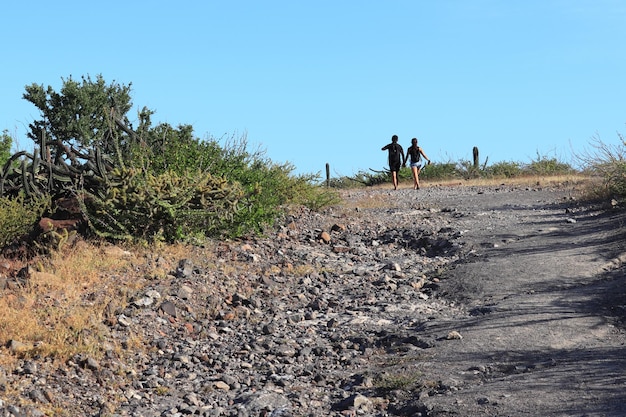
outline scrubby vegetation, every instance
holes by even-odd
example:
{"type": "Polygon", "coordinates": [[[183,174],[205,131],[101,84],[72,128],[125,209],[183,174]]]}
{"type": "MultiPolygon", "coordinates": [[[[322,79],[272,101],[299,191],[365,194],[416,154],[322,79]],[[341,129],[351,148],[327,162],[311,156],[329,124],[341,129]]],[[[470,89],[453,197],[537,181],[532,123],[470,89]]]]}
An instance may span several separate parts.
{"type": "Polygon", "coordinates": [[[596,177],[601,181],[601,187],[596,188],[596,192],[598,196],[619,199],[626,197],[626,140],[622,134],[618,134],[618,143],[614,144],[606,143],[597,137],[593,138],[590,144],[591,148],[577,155],[579,161],[583,170],[596,177]]]}
{"type": "Polygon", "coordinates": [[[4,247],[13,242],[15,238],[29,233],[33,227],[43,214],[50,209],[51,204],[49,198],[44,197],[25,200],[24,194],[18,194],[16,198],[0,197],[0,247],[4,247]]]}
{"type": "MultiPolygon", "coordinates": [[[[24,97],[40,111],[41,119],[31,122],[29,136],[36,144],[32,153],[22,151],[10,156],[2,154],[5,147],[0,142],[0,156],[6,159],[0,177],[0,196],[23,205],[25,212],[43,198],[51,202],[43,214],[53,218],[67,215],[56,210],[58,201],[73,200],[91,235],[113,240],[174,242],[207,237],[236,237],[251,233],[260,233],[277,218],[285,207],[291,204],[301,204],[317,209],[338,200],[333,190],[316,185],[316,176],[293,176],[294,167],[287,163],[276,163],[266,158],[261,150],[250,152],[246,136],[228,138],[225,144],[213,138],[201,139],[194,136],[192,127],[188,125],[173,127],[166,123],[152,124],[154,112],[144,107],[138,114],[139,124],[134,129],[127,116],[131,108],[131,85],[109,84],[99,75],[95,80],[84,76],[80,82],[70,78],[64,81],[59,93],[50,87],[34,84],[27,86],[24,97]]],[[[7,220],[20,223],[4,228],[16,234],[4,237],[4,242],[19,238],[21,233],[33,225],[33,216],[6,216],[7,220]]],[[[2,140],[11,142],[6,131],[2,140]]]]}

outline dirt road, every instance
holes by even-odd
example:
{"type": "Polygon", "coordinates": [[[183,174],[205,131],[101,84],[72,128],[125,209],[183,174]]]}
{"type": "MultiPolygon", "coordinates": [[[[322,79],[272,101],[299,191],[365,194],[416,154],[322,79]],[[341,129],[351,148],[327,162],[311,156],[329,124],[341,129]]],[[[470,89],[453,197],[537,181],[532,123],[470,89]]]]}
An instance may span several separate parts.
{"type": "Polygon", "coordinates": [[[503,189],[490,187],[461,194],[429,192],[428,188],[419,191],[430,205],[454,210],[466,245],[472,249],[465,258],[442,273],[437,295],[460,303],[469,314],[446,321],[425,322],[420,332],[445,341],[422,366],[423,375],[444,387],[421,399],[427,405],[426,414],[432,416],[626,416],[626,335],[623,324],[626,313],[626,268],[626,212],[618,208],[607,210],[577,203],[569,187],[553,189],[503,189]]]}

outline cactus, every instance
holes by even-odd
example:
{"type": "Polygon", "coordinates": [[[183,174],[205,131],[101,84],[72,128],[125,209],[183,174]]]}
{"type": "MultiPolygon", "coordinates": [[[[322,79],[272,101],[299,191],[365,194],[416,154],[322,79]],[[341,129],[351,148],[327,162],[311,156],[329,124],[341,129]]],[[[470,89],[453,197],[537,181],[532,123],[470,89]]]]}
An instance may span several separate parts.
{"type": "Polygon", "coordinates": [[[95,235],[107,238],[128,240],[138,238],[150,240],[159,238],[171,241],[193,234],[218,235],[233,221],[240,209],[240,201],[244,194],[242,187],[221,177],[216,177],[207,172],[196,171],[179,174],[172,171],[157,175],[148,171],[125,167],[121,157],[114,161],[96,145],[87,150],[77,151],[56,141],[49,141],[42,132],[38,146],[32,154],[24,151],[14,154],[0,170],[0,197],[14,197],[23,194],[27,200],[50,196],[53,202],[57,199],[71,198],[77,200],[83,219],[95,235]],[[51,146],[56,152],[53,159],[50,155],[51,146]]]}
{"type": "Polygon", "coordinates": [[[156,175],[135,169],[116,169],[109,173],[113,185],[101,187],[96,193],[86,191],[82,194],[81,202],[84,212],[88,214],[88,222],[91,229],[98,235],[103,237],[128,240],[137,237],[148,240],[160,238],[169,241],[175,240],[184,235],[192,234],[200,231],[207,235],[219,233],[224,223],[232,219],[238,208],[238,201],[243,195],[243,189],[237,185],[229,184],[225,179],[214,177],[207,173],[196,172],[183,176],[170,172],[156,175]]]}

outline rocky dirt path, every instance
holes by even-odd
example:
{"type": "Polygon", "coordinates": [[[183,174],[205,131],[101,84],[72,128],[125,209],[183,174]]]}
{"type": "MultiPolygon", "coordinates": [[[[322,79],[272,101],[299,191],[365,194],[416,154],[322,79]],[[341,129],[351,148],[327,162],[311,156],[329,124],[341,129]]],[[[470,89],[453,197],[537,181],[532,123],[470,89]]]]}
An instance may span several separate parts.
{"type": "MultiPolygon", "coordinates": [[[[218,242],[191,248],[183,259],[171,259],[164,252],[133,257],[133,292],[109,303],[97,328],[104,355],[80,354],[61,364],[42,358],[24,358],[13,368],[0,368],[0,416],[108,416],[180,417],[184,416],[283,417],[317,416],[428,417],[453,416],[626,416],[626,275],[626,212],[620,208],[601,208],[577,202],[573,184],[556,187],[425,187],[420,190],[365,189],[342,191],[343,203],[317,214],[301,208],[289,214],[263,238],[218,242]]],[[[19,340],[0,348],[0,355],[11,355],[19,340]]],[[[93,289],[86,303],[99,299],[98,290],[93,289]]],[[[11,285],[3,286],[0,296],[11,291],[11,285]]]]}
{"type": "Polygon", "coordinates": [[[465,416],[626,416],[626,338],[621,321],[624,316],[624,268],[626,241],[623,211],[605,212],[573,204],[569,190],[563,188],[550,190],[483,190],[459,200],[452,194],[436,198],[438,204],[456,205],[459,215],[459,225],[465,230],[464,241],[474,247],[468,257],[443,273],[439,296],[457,299],[467,310],[468,316],[425,324],[422,329],[424,335],[440,337],[456,330],[462,338],[439,344],[434,356],[422,367],[423,373],[453,388],[440,395],[423,398],[430,416],[456,415],[465,416]]]}

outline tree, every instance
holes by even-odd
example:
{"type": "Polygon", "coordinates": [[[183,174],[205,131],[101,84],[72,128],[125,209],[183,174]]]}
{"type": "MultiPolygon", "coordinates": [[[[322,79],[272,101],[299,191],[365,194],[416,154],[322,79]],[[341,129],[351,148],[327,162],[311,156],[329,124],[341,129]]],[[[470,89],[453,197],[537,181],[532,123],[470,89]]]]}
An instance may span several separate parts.
{"type": "Polygon", "coordinates": [[[28,136],[37,143],[41,143],[42,133],[46,138],[46,143],[51,145],[50,151],[54,159],[57,155],[68,154],[67,149],[72,149],[76,152],[81,153],[95,145],[108,155],[116,153],[116,146],[127,142],[132,132],[126,115],[132,106],[130,93],[132,84],[122,85],[115,82],[107,85],[102,76],[98,75],[94,81],[90,76],[82,76],[82,82],[78,82],[71,78],[63,79],[62,89],[57,93],[50,85],[46,88],[42,85],[32,84],[25,87],[26,92],[22,97],[32,103],[40,110],[42,118],[30,124],[28,136]]]}

